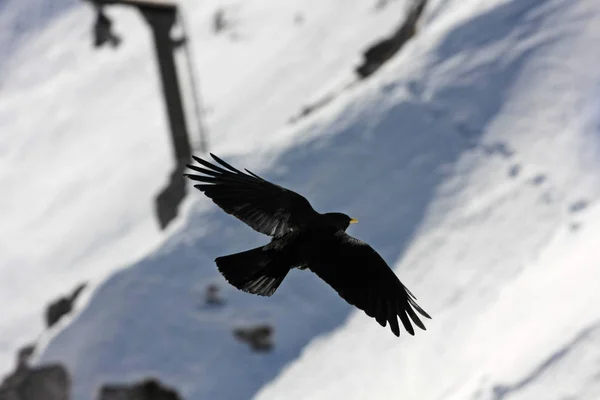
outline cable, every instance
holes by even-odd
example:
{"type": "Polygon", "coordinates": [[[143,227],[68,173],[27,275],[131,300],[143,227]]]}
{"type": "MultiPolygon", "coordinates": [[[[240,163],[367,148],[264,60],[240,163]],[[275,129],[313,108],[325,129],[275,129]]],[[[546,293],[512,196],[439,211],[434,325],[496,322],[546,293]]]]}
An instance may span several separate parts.
{"type": "Polygon", "coordinates": [[[194,111],[198,122],[200,141],[200,151],[204,153],[208,153],[207,129],[203,122],[203,105],[201,97],[199,93],[199,82],[193,61],[194,59],[191,47],[189,44],[190,38],[190,32],[182,12],[180,11],[178,6],[177,11],[177,15],[185,36],[185,40],[183,44],[187,66],[189,72],[192,89],[192,94],[194,105],[194,111]]]}

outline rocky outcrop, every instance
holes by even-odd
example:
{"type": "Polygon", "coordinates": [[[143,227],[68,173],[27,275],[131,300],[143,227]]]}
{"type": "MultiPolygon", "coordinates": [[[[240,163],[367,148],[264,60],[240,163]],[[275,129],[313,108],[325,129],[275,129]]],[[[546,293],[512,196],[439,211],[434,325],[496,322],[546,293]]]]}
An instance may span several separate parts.
{"type": "Polygon", "coordinates": [[[98,400],[182,400],[182,397],[174,390],[161,384],[157,379],[148,379],[139,383],[131,385],[107,385],[101,388],[98,400]]]}
{"type": "MultiPolygon", "coordinates": [[[[35,349],[34,344],[23,348],[17,353],[17,364],[14,371],[4,378],[0,385],[0,400],[70,400],[71,382],[70,377],[65,367],[59,364],[47,365],[32,368],[29,364],[29,360],[35,349]]],[[[184,400],[173,388],[165,386],[155,379],[150,378],[141,382],[130,385],[104,385],[96,398],[100,400],[184,400]]]]}
{"type": "MultiPolygon", "coordinates": [[[[366,78],[378,70],[381,66],[395,55],[404,45],[404,44],[416,34],[417,24],[422,14],[427,3],[427,0],[413,0],[415,1],[406,18],[399,27],[392,35],[377,42],[370,46],[363,54],[363,60],[362,64],[355,68],[355,72],[358,76],[358,80],[350,82],[339,88],[327,94],[310,104],[304,106],[297,115],[292,116],[288,121],[290,123],[295,123],[327,105],[343,92],[353,87],[362,80],[366,78]]],[[[387,1],[380,1],[375,8],[379,9],[383,8],[387,5],[387,1]]]]}
{"type": "Polygon", "coordinates": [[[82,282],[69,296],[62,297],[56,300],[47,307],[45,316],[47,329],[56,324],[62,317],[68,314],[72,311],[74,304],[78,297],[85,288],[87,284],[82,282]]]}
{"type": "Polygon", "coordinates": [[[68,400],[70,397],[70,390],[71,384],[69,375],[66,369],[60,364],[41,366],[43,367],[29,367],[29,359],[36,348],[32,345],[22,348],[17,355],[17,364],[14,371],[4,378],[0,386],[0,400],[68,400]]]}
{"type": "Polygon", "coordinates": [[[225,14],[224,10],[220,8],[220,9],[216,10],[216,11],[213,17],[213,30],[215,34],[218,34],[227,28],[227,22],[225,18],[225,14]]]}
{"type": "Polygon", "coordinates": [[[235,338],[249,345],[252,350],[258,352],[266,352],[271,350],[273,346],[273,339],[274,329],[271,325],[265,324],[257,324],[257,325],[246,327],[235,328],[233,332],[235,338]]]}
{"type": "Polygon", "coordinates": [[[417,0],[414,7],[410,10],[405,21],[402,24],[391,36],[376,43],[367,49],[364,54],[364,59],[362,64],[356,68],[356,72],[361,79],[368,77],[376,71],[387,61],[392,57],[403,47],[405,43],[415,35],[416,31],[417,23],[426,5],[427,0],[417,0]]]}

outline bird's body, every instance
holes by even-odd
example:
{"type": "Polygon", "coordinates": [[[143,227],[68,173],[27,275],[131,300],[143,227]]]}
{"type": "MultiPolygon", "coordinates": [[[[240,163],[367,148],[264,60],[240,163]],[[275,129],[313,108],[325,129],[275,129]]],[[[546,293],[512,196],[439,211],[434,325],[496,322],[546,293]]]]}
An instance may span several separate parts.
{"type": "Polygon", "coordinates": [[[398,317],[409,334],[415,334],[411,322],[425,329],[415,311],[428,318],[428,314],[417,305],[414,297],[399,280],[380,255],[367,244],[346,234],[349,225],[357,221],[341,213],[317,213],[307,200],[299,194],[267,181],[249,171],[241,172],[217,157],[210,154],[221,166],[193,157],[201,166],[187,165],[193,170],[204,175],[188,174],[189,178],[203,183],[194,185],[225,211],[241,220],[257,231],[272,237],[271,242],[263,246],[243,252],[220,257],[215,260],[219,270],[228,282],[240,290],[269,297],[275,292],[291,268],[309,269],[335,289],[341,297],[375,319],[384,327],[388,322],[394,334],[399,337],[398,317]]]}

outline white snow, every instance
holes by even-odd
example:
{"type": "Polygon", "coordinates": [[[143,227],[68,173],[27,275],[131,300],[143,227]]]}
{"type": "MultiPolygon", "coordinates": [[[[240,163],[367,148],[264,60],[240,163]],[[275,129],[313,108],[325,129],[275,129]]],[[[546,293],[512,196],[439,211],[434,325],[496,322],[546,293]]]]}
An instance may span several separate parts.
{"type": "MultiPolygon", "coordinates": [[[[4,190],[0,200],[0,304],[12,304],[0,315],[0,371],[9,369],[16,348],[39,337],[42,330],[42,310],[50,300],[69,291],[82,280],[101,282],[105,277],[145,255],[164,241],[153,215],[154,197],[166,183],[172,168],[170,145],[150,35],[140,14],[123,6],[107,10],[124,42],[117,51],[92,49],[90,32],[93,20],[91,8],[79,2],[64,0],[50,5],[46,2],[14,0],[2,5],[0,43],[11,57],[2,60],[0,108],[0,183],[4,190]]],[[[282,5],[275,1],[197,3],[191,0],[182,4],[185,10],[208,113],[211,149],[219,154],[264,152],[269,147],[289,146],[293,135],[279,129],[323,86],[339,80],[359,59],[359,52],[375,38],[388,33],[398,23],[406,5],[402,1],[389,6],[386,13],[374,13],[372,5],[357,3],[348,8],[342,0],[333,1],[316,8],[297,1],[282,5]],[[233,27],[226,34],[216,36],[212,32],[212,17],[217,8],[224,7],[233,27]],[[332,14],[346,29],[330,30],[332,14]],[[304,15],[304,23],[294,24],[295,15],[304,15]]],[[[264,163],[262,156],[251,164],[264,163]]]]}
{"type": "MultiPolygon", "coordinates": [[[[287,367],[280,377],[261,391],[259,399],[399,398],[418,399],[541,399],[560,398],[597,399],[600,392],[597,361],[600,320],[600,248],[598,240],[600,209],[594,203],[598,199],[599,75],[594,69],[600,55],[589,46],[600,38],[599,7],[593,2],[530,1],[506,3],[468,20],[466,25],[431,30],[442,37],[441,43],[421,34],[414,46],[422,43],[429,62],[420,79],[428,106],[443,118],[455,119],[445,134],[459,133],[467,137],[484,128],[483,138],[452,167],[453,176],[440,185],[418,233],[395,267],[434,318],[424,334],[398,341],[368,323],[368,318],[359,313],[333,334],[309,345],[297,362],[287,367]],[[432,56],[455,44],[456,54],[445,53],[441,63],[432,63],[432,56]],[[490,154],[486,141],[500,143],[508,149],[490,154]],[[500,107],[489,116],[484,111],[500,107]],[[481,127],[482,118],[491,118],[481,127]]],[[[401,69],[402,55],[394,63],[401,69]]]]}
{"type": "Polygon", "coordinates": [[[361,221],[349,233],[374,245],[433,317],[426,332],[398,337],[344,303],[329,287],[307,272],[293,271],[271,299],[250,296],[227,286],[214,267],[214,257],[253,247],[268,240],[217,209],[198,192],[190,192],[189,209],[167,236],[159,233],[152,215],[152,199],[171,173],[170,150],[148,34],[139,16],[129,10],[110,10],[125,41],[119,51],[89,49],[90,10],[77,6],[55,17],[1,65],[0,135],[0,250],[0,302],[12,306],[0,316],[0,369],[9,366],[15,348],[40,331],[42,305],[85,278],[101,282],[79,313],[51,338],[39,361],[64,361],[74,376],[74,399],[88,399],[105,382],[125,382],[153,374],[181,391],[186,398],[333,399],[492,399],[599,398],[600,314],[599,178],[600,156],[600,53],[593,50],[600,39],[600,5],[594,0],[430,1],[416,37],[386,67],[295,127],[284,125],[301,107],[348,80],[363,48],[391,30],[407,5],[401,1],[390,2],[382,12],[375,12],[374,3],[341,1],[314,2],[263,0],[196,3],[190,0],[184,3],[193,32],[196,60],[209,113],[211,151],[305,195],[319,211],[341,210],[361,221]],[[230,335],[234,325],[267,321],[276,327],[274,352],[255,355],[230,335]],[[218,310],[202,306],[204,289],[210,281],[221,285],[228,304],[218,310]],[[223,6],[234,23],[231,32],[216,36],[210,32],[212,14],[223,6]],[[305,17],[302,24],[293,23],[298,11],[305,17]]]}

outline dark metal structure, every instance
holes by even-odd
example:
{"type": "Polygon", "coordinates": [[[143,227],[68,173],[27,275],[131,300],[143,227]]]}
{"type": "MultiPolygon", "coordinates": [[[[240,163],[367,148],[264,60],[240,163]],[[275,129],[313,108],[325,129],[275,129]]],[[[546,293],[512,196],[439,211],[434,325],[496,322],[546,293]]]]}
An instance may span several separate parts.
{"type": "MultiPolygon", "coordinates": [[[[97,11],[97,19],[94,31],[96,48],[105,43],[111,43],[115,48],[117,35],[112,31],[112,23],[104,13],[103,8],[108,5],[119,4],[135,7],[139,10],[152,30],[156,56],[159,67],[161,82],[171,135],[176,165],[167,186],[156,198],[155,211],[162,230],[176,217],[178,208],[186,193],[186,184],[183,177],[185,166],[189,161],[192,153],[182,95],[177,70],[175,55],[176,50],[183,46],[188,46],[189,39],[184,32],[184,37],[176,39],[171,38],[171,32],[179,19],[185,32],[177,4],[167,0],[86,0],[92,2],[97,11]]],[[[208,151],[201,120],[199,98],[192,87],[196,107],[200,137],[200,152],[208,151]]],[[[188,68],[194,82],[189,51],[186,47],[186,53],[188,60],[188,68]]]]}

